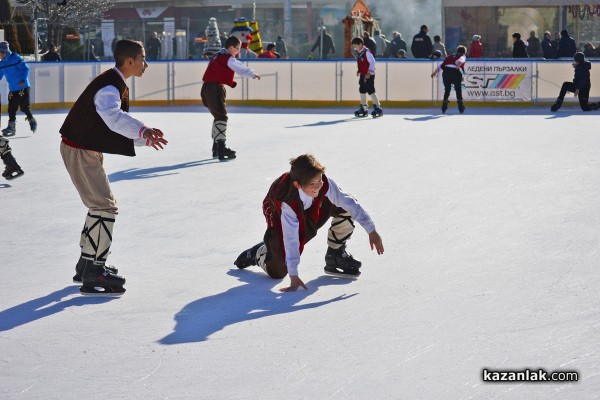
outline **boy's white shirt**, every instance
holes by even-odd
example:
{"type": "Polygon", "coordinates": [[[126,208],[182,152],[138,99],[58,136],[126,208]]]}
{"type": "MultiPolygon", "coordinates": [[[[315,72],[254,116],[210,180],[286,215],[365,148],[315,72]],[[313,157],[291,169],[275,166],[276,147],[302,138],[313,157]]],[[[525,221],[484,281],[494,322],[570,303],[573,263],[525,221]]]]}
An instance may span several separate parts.
{"type": "Polygon", "coordinates": [[[369,67],[368,70],[369,74],[374,75],[375,73],[375,59],[372,53],[368,50],[366,52],[366,56],[369,63],[369,67]]]}
{"type": "MultiPolygon", "coordinates": [[[[128,113],[121,110],[121,99],[119,91],[115,86],[109,85],[100,89],[94,96],[94,103],[98,113],[109,129],[121,135],[134,140],[136,146],[146,146],[146,139],[143,138],[143,133],[146,128],[144,123],[134,118],[128,113]]],[[[113,68],[123,80],[125,82],[124,76],[117,68],[113,68]]]]}
{"type": "MultiPolygon", "coordinates": [[[[281,221],[286,262],[288,274],[298,276],[298,267],[300,262],[299,239],[299,221],[293,209],[286,203],[282,203],[281,221]]],[[[375,230],[375,226],[370,216],[352,196],[342,191],[332,179],[328,177],[329,187],[325,196],[336,206],[340,207],[349,212],[353,219],[363,227],[368,234],[375,230]]],[[[305,210],[312,206],[314,198],[311,197],[304,193],[302,189],[298,189],[301,201],[305,210]]]]}
{"type": "Polygon", "coordinates": [[[227,62],[227,66],[240,76],[248,78],[253,78],[257,75],[256,74],[253,70],[245,65],[237,59],[234,57],[230,57],[227,62]]]}

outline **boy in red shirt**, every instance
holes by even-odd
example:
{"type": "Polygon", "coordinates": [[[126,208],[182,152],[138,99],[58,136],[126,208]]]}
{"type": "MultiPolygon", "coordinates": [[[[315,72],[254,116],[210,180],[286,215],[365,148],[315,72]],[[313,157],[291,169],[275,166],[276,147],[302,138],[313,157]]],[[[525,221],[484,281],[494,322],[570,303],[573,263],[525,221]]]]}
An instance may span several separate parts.
{"type": "Polygon", "coordinates": [[[359,90],[361,102],[361,106],[355,113],[355,117],[366,117],[368,114],[367,93],[371,97],[374,108],[371,114],[374,118],[384,115],[379,101],[375,92],[375,87],[374,83],[375,77],[375,58],[369,49],[365,46],[362,38],[356,37],[350,42],[357,53],[357,65],[358,67],[357,76],[359,76],[359,90]]]}
{"type": "Polygon", "coordinates": [[[214,118],[212,129],[213,146],[212,151],[213,158],[219,158],[220,162],[236,158],[236,152],[226,147],[226,137],[227,123],[228,119],[226,105],[226,90],[224,84],[233,88],[238,84],[234,81],[234,74],[249,78],[260,79],[259,75],[236,59],[240,51],[241,46],[241,42],[239,38],[235,36],[230,36],[225,43],[225,47],[212,57],[204,74],[203,79],[203,85],[201,91],[201,97],[203,104],[207,107],[214,118]]]}
{"type": "Polygon", "coordinates": [[[448,107],[448,101],[452,85],[453,85],[455,89],[459,112],[462,114],[465,110],[462,94],[462,69],[464,72],[464,65],[466,61],[466,47],[462,45],[457,48],[457,53],[447,56],[445,59],[431,75],[432,78],[437,75],[443,69],[442,77],[445,90],[442,106],[442,113],[445,113],[448,107]]]}

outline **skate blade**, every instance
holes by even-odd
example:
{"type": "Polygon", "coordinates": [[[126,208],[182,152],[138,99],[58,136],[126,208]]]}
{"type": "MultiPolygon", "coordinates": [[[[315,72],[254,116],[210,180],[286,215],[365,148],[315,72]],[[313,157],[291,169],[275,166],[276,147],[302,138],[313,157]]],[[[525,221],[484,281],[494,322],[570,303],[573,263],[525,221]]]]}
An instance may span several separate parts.
{"type": "Polygon", "coordinates": [[[341,273],[325,271],[324,270],[325,274],[336,277],[347,279],[355,280],[361,275],[352,275],[341,273]]]}
{"type": "Polygon", "coordinates": [[[24,175],[24,173],[25,172],[21,171],[19,172],[18,172],[13,175],[13,174],[6,176],[2,175],[8,180],[12,180],[24,175]]]}
{"type": "Polygon", "coordinates": [[[90,296],[115,297],[123,295],[126,291],[124,287],[120,286],[104,287],[97,287],[83,286],[80,289],[81,295],[90,296]]]}

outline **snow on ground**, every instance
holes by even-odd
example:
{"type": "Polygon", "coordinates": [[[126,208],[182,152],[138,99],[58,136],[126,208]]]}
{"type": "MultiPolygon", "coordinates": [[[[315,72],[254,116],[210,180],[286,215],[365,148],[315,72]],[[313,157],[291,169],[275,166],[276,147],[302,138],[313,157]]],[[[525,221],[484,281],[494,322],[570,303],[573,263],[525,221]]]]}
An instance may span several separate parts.
{"type": "Polygon", "coordinates": [[[163,152],[141,147],[136,158],[106,155],[105,164],[120,206],[110,261],[127,277],[127,294],[115,299],[81,297],[71,280],[79,253],[78,242],[86,211],[71,183],[60,158],[58,132],[66,111],[38,111],[39,133],[32,135],[19,115],[17,136],[10,140],[15,156],[26,172],[24,177],[0,185],[2,245],[0,249],[0,399],[592,399],[600,397],[600,252],[600,136],[596,128],[598,115],[567,107],[553,115],[545,109],[469,109],[461,116],[452,108],[446,116],[436,110],[389,110],[382,119],[354,119],[350,109],[306,110],[231,108],[228,145],[238,151],[239,159],[224,164],[210,158],[210,115],[200,107],[135,108],[131,111],[148,124],[163,129],[170,144],[163,152]],[[266,227],[260,205],[270,183],[288,168],[289,158],[312,151],[340,186],[357,197],[373,217],[387,249],[382,257],[369,250],[367,235],[359,226],[349,244],[350,252],[363,262],[363,275],[355,282],[323,275],[326,230],[306,246],[299,273],[310,289],[281,295],[277,289],[288,283],[269,279],[256,267],[238,271],[232,263],[239,253],[259,241],[266,227]],[[482,370],[574,370],[580,374],[578,383],[488,383],[482,381],[482,370]]]}

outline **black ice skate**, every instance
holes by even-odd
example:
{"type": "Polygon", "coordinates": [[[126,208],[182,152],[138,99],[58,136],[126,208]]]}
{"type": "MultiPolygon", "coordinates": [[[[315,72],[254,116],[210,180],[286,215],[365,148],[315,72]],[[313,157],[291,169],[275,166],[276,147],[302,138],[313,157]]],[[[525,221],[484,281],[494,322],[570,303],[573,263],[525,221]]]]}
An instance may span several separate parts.
{"type": "Polygon", "coordinates": [[[379,106],[375,106],[374,110],[371,112],[371,116],[374,118],[380,117],[383,116],[383,111],[381,107],[379,106]]]}
{"type": "Polygon", "coordinates": [[[34,134],[37,129],[37,122],[33,116],[29,118],[26,118],[26,120],[28,120],[30,127],[31,130],[34,134]]]}
{"type": "Polygon", "coordinates": [[[355,117],[360,117],[358,118],[367,117],[369,114],[368,108],[362,105],[361,106],[355,113],[354,112],[355,117]]]}
{"type": "Polygon", "coordinates": [[[225,144],[225,140],[218,140],[217,142],[218,158],[220,161],[224,161],[231,160],[236,158],[236,153],[234,150],[227,148],[225,144]]]}
{"type": "Polygon", "coordinates": [[[352,255],[346,252],[346,247],[344,245],[338,249],[333,249],[329,246],[325,258],[326,265],[324,269],[325,273],[336,276],[341,277],[355,279],[359,277],[361,273],[360,273],[359,269],[362,265],[360,261],[354,259],[352,255]]]}
{"type": "MultiPolygon", "coordinates": [[[[76,272],[74,276],[73,277],[73,283],[81,285],[82,283],[82,278],[84,271],[86,263],[86,259],[83,259],[81,256],[76,265],[76,272]]],[[[118,274],[118,269],[115,267],[111,265],[105,265],[105,269],[109,271],[110,273],[114,274],[118,274]]]]}
{"type": "Polygon", "coordinates": [[[444,100],[442,103],[442,105],[441,109],[442,113],[446,113],[446,112],[448,108],[448,100],[444,100]]]}
{"type": "Polygon", "coordinates": [[[16,161],[14,157],[10,151],[1,156],[2,159],[5,165],[5,169],[2,175],[5,179],[10,180],[15,179],[25,174],[24,172],[16,161]]]}
{"type": "Polygon", "coordinates": [[[563,99],[559,98],[557,98],[556,102],[551,107],[551,111],[554,112],[558,111],[561,107],[563,102],[563,99]]]}
{"type": "Polygon", "coordinates": [[[257,265],[258,262],[257,257],[258,250],[264,245],[264,242],[261,242],[256,245],[240,254],[234,263],[239,269],[243,269],[252,266],[257,265]]]}
{"type": "Polygon", "coordinates": [[[458,109],[461,114],[464,113],[465,109],[464,105],[462,100],[458,100],[458,109]]]}
{"type": "Polygon", "coordinates": [[[83,295],[106,296],[121,296],[126,290],[122,287],[125,283],[125,278],[110,272],[103,264],[94,262],[86,259],[82,280],[82,285],[79,292],[83,295]]]}
{"type": "Polygon", "coordinates": [[[14,136],[16,133],[16,121],[9,121],[7,127],[4,129],[2,131],[3,136],[8,137],[14,136]]]}

